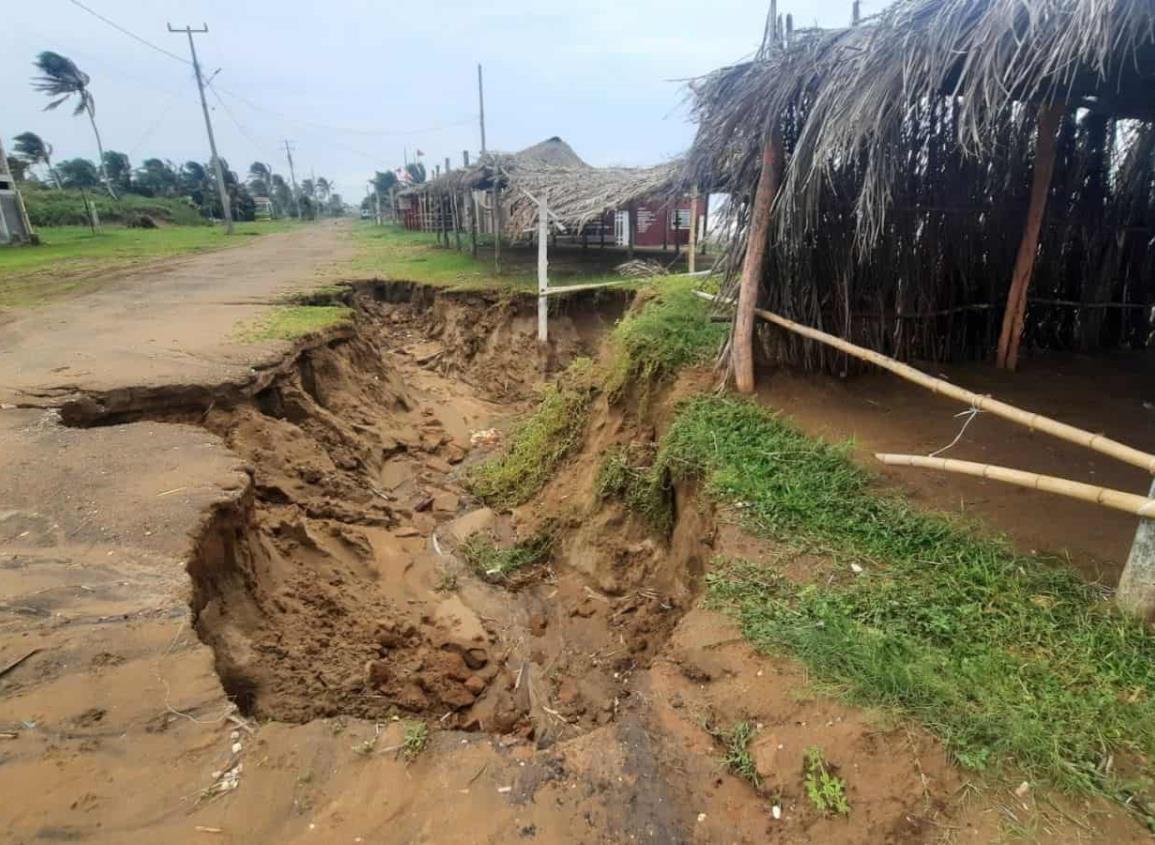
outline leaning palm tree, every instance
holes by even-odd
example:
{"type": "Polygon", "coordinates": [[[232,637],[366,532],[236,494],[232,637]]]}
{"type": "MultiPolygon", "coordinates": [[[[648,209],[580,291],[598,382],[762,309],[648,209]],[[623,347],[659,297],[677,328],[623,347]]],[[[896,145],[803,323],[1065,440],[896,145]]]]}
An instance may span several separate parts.
{"type": "Polygon", "coordinates": [[[51,156],[54,148],[34,132],[24,132],[14,138],[14,150],[16,154],[30,165],[44,164],[57,189],[62,189],[59,177],[52,165],[51,156]]]}
{"type": "Polygon", "coordinates": [[[75,117],[85,112],[89,117],[98,147],[98,159],[100,176],[109,194],[115,199],[116,195],[108,178],[104,164],[104,151],[101,138],[95,119],[94,98],[88,86],[91,78],[82,71],[69,59],[55,52],[43,51],[37,57],[35,63],[42,75],[33,79],[32,87],[54,99],[46,106],[45,110],[55,109],[75,94],[77,102],[73,112],[75,117]]]}

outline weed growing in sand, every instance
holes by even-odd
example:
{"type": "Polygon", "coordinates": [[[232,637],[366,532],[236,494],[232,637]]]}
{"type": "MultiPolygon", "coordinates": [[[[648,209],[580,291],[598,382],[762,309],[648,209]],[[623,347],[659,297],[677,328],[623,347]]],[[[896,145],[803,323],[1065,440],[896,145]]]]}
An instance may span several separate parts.
{"type": "Polygon", "coordinates": [[[401,751],[402,757],[408,762],[412,762],[425,748],[429,738],[429,728],[424,722],[416,721],[408,721],[406,725],[401,751]]]}
{"type": "Polygon", "coordinates": [[[612,397],[618,396],[627,385],[643,386],[670,376],[682,367],[705,362],[717,351],[728,329],[725,324],[711,321],[706,303],[692,293],[699,279],[688,277],[670,277],[659,281],[642,293],[643,303],[633,309],[616,327],[610,339],[612,356],[605,384],[606,391],[612,397]]]}
{"type": "Polygon", "coordinates": [[[739,721],[728,731],[710,731],[717,741],[721,742],[725,750],[723,762],[729,772],[747,781],[756,788],[760,786],[761,779],[749,750],[749,744],[755,733],[755,728],[749,721],[739,721]]]}
{"type": "Polygon", "coordinates": [[[555,537],[553,532],[548,528],[528,539],[509,547],[498,546],[491,535],[481,532],[471,535],[458,550],[466,562],[479,576],[491,581],[501,581],[519,570],[545,562],[551,554],[555,537]]]}
{"type": "Polygon", "coordinates": [[[1013,764],[1030,778],[1065,788],[1106,795],[1142,808],[1141,783],[1123,780],[1111,759],[1151,759],[1155,752],[1155,634],[1120,612],[1061,563],[1017,552],[1001,539],[988,537],[954,519],[918,510],[901,497],[878,491],[870,475],[851,462],[847,448],[814,440],[752,402],[701,395],[683,404],[661,445],[656,462],[675,478],[701,477],[707,496],[732,508],[751,531],[831,558],[844,575],[822,585],[801,585],[774,574],[764,565],[739,562],[717,565],[708,577],[709,596],[739,620],[745,637],[762,650],[787,650],[807,663],[819,679],[839,684],[854,702],[887,708],[917,720],[940,737],[960,764],[977,770],[1013,764]],[[860,575],[850,571],[852,561],[864,566],[860,575]]]}
{"type": "Polygon", "coordinates": [[[245,342],[258,342],[276,340],[291,340],[329,328],[342,323],[348,322],[352,314],[351,308],[343,306],[282,305],[274,307],[256,319],[239,327],[238,332],[239,339],[245,342]]]}
{"type": "Polygon", "coordinates": [[[467,486],[477,496],[494,507],[511,507],[525,502],[540,490],[552,476],[563,459],[580,443],[585,427],[590,406],[597,389],[597,380],[591,359],[581,358],[574,361],[554,384],[546,387],[538,408],[511,433],[508,446],[504,452],[474,467],[466,477],[467,486]]]}
{"type": "Polygon", "coordinates": [[[640,515],[657,531],[665,535],[672,528],[673,516],[669,487],[665,473],[652,465],[652,450],[650,450],[651,465],[645,464],[646,454],[638,454],[646,448],[641,444],[631,444],[623,446],[615,446],[608,450],[595,480],[595,492],[602,501],[614,498],[621,500],[629,509],[640,515]]]}
{"type": "Polygon", "coordinates": [[[831,773],[821,748],[811,747],[805,751],[804,772],[804,784],[807,795],[818,811],[824,814],[850,815],[850,807],[846,794],[846,784],[845,780],[831,773]]]}
{"type": "Polygon", "coordinates": [[[445,593],[457,591],[459,584],[457,572],[452,572],[447,569],[443,569],[440,574],[438,581],[434,588],[436,592],[445,593]]]}

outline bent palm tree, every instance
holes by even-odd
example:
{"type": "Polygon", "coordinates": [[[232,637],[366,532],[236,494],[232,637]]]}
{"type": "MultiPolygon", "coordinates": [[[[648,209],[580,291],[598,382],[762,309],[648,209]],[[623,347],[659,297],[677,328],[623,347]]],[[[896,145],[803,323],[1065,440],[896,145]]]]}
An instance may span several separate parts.
{"type": "Polygon", "coordinates": [[[70,59],[51,51],[43,51],[37,57],[35,63],[42,75],[33,79],[32,84],[34,89],[54,98],[44,109],[53,110],[73,96],[77,96],[77,103],[73,111],[74,117],[86,112],[90,120],[98,148],[98,158],[100,177],[111,197],[117,197],[108,178],[104,164],[104,149],[95,118],[94,98],[89,88],[90,77],[76,66],[70,59]]]}
{"type": "Polygon", "coordinates": [[[51,160],[53,148],[34,132],[24,132],[14,138],[14,150],[18,156],[33,166],[44,163],[58,190],[62,188],[59,177],[52,165],[51,160]]]}

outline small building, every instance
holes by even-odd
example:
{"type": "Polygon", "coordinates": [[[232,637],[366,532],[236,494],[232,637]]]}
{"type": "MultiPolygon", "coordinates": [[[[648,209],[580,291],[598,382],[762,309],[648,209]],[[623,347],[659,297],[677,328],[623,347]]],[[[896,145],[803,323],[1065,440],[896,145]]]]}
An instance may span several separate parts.
{"type": "Polygon", "coordinates": [[[15,180],[8,167],[6,155],[0,145],[0,245],[31,243],[35,238],[24,204],[23,199],[16,185],[15,180]]]}

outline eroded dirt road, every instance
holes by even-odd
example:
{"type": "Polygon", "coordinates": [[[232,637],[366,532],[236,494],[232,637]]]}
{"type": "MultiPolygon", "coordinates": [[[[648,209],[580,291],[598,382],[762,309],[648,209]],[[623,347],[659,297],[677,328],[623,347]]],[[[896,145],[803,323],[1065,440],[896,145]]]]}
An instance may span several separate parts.
{"type": "MultiPolygon", "coordinates": [[[[491,447],[486,433],[534,400],[534,386],[579,354],[592,354],[625,303],[599,297],[573,303],[551,322],[552,349],[536,346],[532,301],[378,284],[359,288],[355,326],[287,349],[226,354],[225,327],[205,331],[189,359],[153,359],[116,344],[82,389],[49,370],[35,408],[0,410],[0,617],[0,680],[0,829],[11,842],[171,843],[847,843],[996,842],[1004,820],[996,801],[973,794],[933,738],[814,692],[797,664],[753,654],[729,620],[699,606],[704,572],[713,554],[756,557],[768,551],[720,520],[688,490],[678,490],[673,533],[658,539],[620,506],[599,501],[593,481],[607,449],[637,439],[652,440],[678,394],[709,387],[710,374],[692,373],[644,408],[613,407],[599,398],[586,440],[541,498],[498,514],[470,500],[461,483],[462,470],[491,447]],[[487,579],[465,566],[461,545],[469,531],[487,530],[503,541],[540,530],[548,521],[558,540],[550,563],[519,579],[487,579]],[[803,753],[819,744],[849,782],[850,819],[818,814],[801,788],[803,753]],[[758,727],[751,753],[760,788],[726,771],[717,735],[741,720],[758,727]],[[426,748],[405,759],[405,732],[417,720],[433,728],[426,748]],[[140,365],[134,376],[116,367],[117,358],[140,365]],[[115,392],[115,425],[105,415],[115,392]],[[260,379],[248,372],[264,354],[260,379]]],[[[1093,811],[1096,829],[1038,821],[1048,841],[1140,841],[1135,821],[1117,807],[1069,806],[1080,818],[1093,811]]],[[[236,315],[207,285],[194,312],[236,315]]]]}
{"type": "Polygon", "coordinates": [[[9,312],[0,324],[0,404],[55,404],[68,394],[243,381],[250,377],[250,368],[266,366],[284,354],[285,344],[244,344],[235,336],[237,323],[254,318],[278,296],[315,284],[319,270],[352,254],[347,221],[328,222],[264,236],[240,247],[151,264],[132,270],[93,293],[43,308],[9,312]]]}

